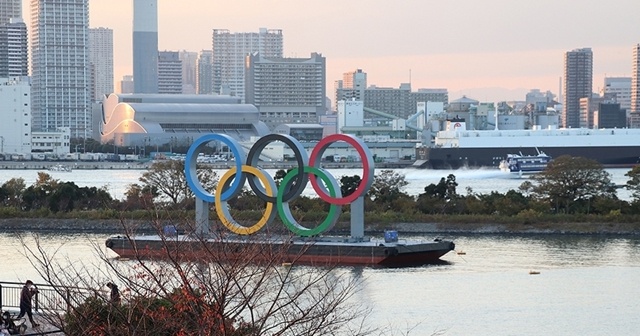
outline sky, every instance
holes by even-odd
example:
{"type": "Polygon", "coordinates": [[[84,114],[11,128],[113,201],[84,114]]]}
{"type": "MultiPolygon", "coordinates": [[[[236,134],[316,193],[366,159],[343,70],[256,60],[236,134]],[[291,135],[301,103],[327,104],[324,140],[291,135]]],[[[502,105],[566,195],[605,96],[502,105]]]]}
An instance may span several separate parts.
{"type": "MultiPolygon", "coordinates": [[[[327,58],[327,96],[333,97],[333,83],[342,78],[343,73],[360,69],[367,73],[368,85],[397,88],[402,83],[411,82],[414,91],[420,88],[448,88],[451,101],[464,95],[481,101],[524,100],[524,94],[531,89],[549,90],[558,95],[565,52],[578,48],[591,47],[594,55],[594,92],[603,86],[604,77],[631,76],[632,47],[640,42],[640,1],[636,0],[536,0],[454,0],[450,1],[420,0],[327,0],[317,1],[295,0],[158,0],[159,50],[176,50],[198,51],[211,48],[212,29],[227,29],[233,32],[257,32],[260,28],[283,29],[284,57],[309,57],[312,52],[318,52],[327,58]]],[[[114,74],[116,86],[123,76],[132,74],[132,0],[89,0],[90,28],[106,27],[114,30],[114,74]]],[[[29,22],[29,1],[23,0],[25,21],[29,22]]]]}

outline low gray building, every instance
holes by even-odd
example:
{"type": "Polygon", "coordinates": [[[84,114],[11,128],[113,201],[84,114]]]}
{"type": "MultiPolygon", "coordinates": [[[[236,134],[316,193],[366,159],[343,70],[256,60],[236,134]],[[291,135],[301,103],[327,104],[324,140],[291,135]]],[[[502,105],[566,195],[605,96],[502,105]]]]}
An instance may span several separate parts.
{"type": "Polygon", "coordinates": [[[255,106],[248,104],[240,104],[239,97],[203,95],[120,94],[111,94],[103,100],[100,128],[101,143],[113,142],[117,146],[161,145],[169,143],[180,145],[188,145],[201,136],[210,133],[217,133],[226,134],[241,142],[250,141],[252,137],[265,135],[269,133],[268,126],[259,120],[259,112],[255,106]]]}

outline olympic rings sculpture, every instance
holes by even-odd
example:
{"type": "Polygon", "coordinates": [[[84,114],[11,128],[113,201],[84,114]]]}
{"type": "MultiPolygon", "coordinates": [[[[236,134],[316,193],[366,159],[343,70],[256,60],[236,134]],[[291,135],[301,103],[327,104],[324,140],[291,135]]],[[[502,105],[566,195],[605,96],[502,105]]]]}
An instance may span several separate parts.
{"type": "Polygon", "coordinates": [[[342,205],[349,204],[367,193],[373,181],[375,168],[373,158],[369,149],[362,140],[352,135],[336,134],[328,136],[319,141],[309,156],[299,141],[290,135],[280,134],[269,134],[256,141],[246,155],[241,144],[226,134],[208,134],[197,139],[190,147],[185,159],[185,172],[188,185],[198,199],[208,203],[214,203],[217,214],[223,225],[236,234],[244,235],[253,234],[275,219],[276,213],[288,229],[295,234],[306,237],[320,234],[332,228],[338,220],[341,213],[342,205]],[[362,180],[354,192],[343,198],[337,179],[326,170],[320,167],[322,156],[329,146],[340,141],[348,143],[358,152],[363,168],[362,180]],[[221,142],[229,148],[235,159],[235,165],[222,176],[214,193],[207,191],[198,180],[196,168],[198,154],[212,141],[221,142]],[[304,227],[294,219],[288,203],[301,195],[309,180],[320,198],[330,204],[330,210],[324,221],[314,228],[304,227]],[[278,188],[273,179],[261,168],[257,167],[260,155],[268,144],[277,141],[285,143],[293,151],[297,167],[288,172],[278,188]],[[263,215],[256,223],[250,226],[239,225],[231,216],[227,202],[239,194],[247,181],[252,191],[266,203],[263,215]],[[318,177],[322,182],[318,183],[318,177]]]}

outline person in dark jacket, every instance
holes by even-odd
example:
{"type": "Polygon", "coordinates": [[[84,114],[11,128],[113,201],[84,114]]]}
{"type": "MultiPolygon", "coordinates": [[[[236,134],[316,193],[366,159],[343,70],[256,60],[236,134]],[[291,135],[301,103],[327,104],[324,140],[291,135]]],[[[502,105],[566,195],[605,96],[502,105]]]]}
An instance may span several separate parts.
{"type": "Polygon", "coordinates": [[[21,292],[20,301],[20,312],[18,316],[18,319],[23,317],[26,313],[30,321],[33,328],[39,327],[39,324],[35,323],[33,318],[32,309],[32,299],[38,292],[38,291],[34,284],[31,280],[27,280],[24,285],[21,292]]]}
{"type": "Polygon", "coordinates": [[[110,295],[110,302],[114,304],[119,304],[121,300],[119,291],[118,286],[110,282],[105,285],[111,290],[110,295]]]}

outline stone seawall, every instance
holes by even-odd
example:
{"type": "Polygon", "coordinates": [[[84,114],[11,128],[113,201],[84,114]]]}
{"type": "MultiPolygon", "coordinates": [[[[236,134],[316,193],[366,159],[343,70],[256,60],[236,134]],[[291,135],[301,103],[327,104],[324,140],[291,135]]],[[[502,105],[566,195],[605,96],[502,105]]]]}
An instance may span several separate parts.
{"type": "MultiPolygon", "coordinates": [[[[8,219],[0,219],[0,231],[5,232],[40,231],[61,231],[65,233],[85,233],[104,232],[115,233],[123,231],[123,221],[116,219],[93,220],[79,219],[59,219],[37,218],[10,218],[8,219]]],[[[151,231],[153,227],[144,221],[125,221],[126,225],[133,225],[143,231],[151,231]]]]}
{"type": "MultiPolygon", "coordinates": [[[[395,229],[402,233],[417,234],[466,234],[552,234],[629,235],[640,235],[640,227],[634,223],[558,223],[554,224],[544,223],[525,225],[474,223],[457,224],[453,223],[397,223],[392,225],[385,225],[385,229],[395,229]]],[[[0,232],[13,232],[36,231],[50,232],[57,231],[64,233],[124,233],[124,224],[128,228],[135,228],[136,232],[152,233],[156,232],[150,221],[138,220],[100,219],[92,220],[80,219],[15,218],[0,219],[0,232]]],[[[365,228],[369,235],[378,235],[382,229],[373,227],[365,228]]],[[[331,234],[349,234],[348,230],[335,229],[331,234]]],[[[165,224],[177,224],[174,222],[165,224]]]]}

